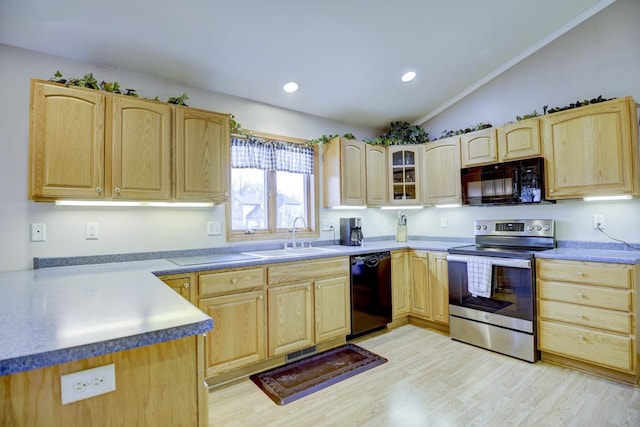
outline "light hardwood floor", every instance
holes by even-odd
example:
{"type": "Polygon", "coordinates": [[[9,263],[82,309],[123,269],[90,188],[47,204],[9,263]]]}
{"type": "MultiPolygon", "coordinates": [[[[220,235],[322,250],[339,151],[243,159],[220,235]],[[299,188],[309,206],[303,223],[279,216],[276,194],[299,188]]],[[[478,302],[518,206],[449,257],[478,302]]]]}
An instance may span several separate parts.
{"type": "Polygon", "coordinates": [[[213,389],[209,396],[209,418],[211,426],[496,426],[640,426],[640,388],[617,383],[590,375],[540,362],[532,364],[451,340],[447,335],[408,325],[361,341],[357,344],[386,358],[389,362],[284,406],[276,405],[248,379],[213,389]]]}

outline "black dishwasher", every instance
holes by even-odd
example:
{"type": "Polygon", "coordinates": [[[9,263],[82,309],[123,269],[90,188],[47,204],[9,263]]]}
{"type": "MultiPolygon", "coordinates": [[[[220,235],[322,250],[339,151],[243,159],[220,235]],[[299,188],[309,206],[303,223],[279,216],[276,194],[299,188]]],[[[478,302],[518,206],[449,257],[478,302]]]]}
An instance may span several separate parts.
{"type": "Polygon", "coordinates": [[[391,260],[390,251],[359,255],[350,257],[351,263],[351,333],[346,339],[352,339],[383,328],[392,321],[391,260]]]}

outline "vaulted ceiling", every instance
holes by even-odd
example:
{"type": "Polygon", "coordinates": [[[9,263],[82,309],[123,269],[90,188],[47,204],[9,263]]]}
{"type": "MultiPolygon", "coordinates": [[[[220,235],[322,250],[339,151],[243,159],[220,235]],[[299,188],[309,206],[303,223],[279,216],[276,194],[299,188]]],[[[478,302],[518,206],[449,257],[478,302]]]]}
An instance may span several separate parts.
{"type": "Polygon", "coordinates": [[[107,1],[61,0],[46,2],[39,0],[1,0],[0,5],[0,43],[6,44],[87,62],[131,70],[186,84],[349,123],[380,128],[396,119],[419,124],[616,0],[328,0],[316,1],[292,0],[181,0],[113,0],[107,1]],[[287,94],[281,88],[289,81],[298,82],[299,91],[287,94]],[[407,71],[415,71],[418,75],[412,82],[404,83],[399,79],[407,71]]]}

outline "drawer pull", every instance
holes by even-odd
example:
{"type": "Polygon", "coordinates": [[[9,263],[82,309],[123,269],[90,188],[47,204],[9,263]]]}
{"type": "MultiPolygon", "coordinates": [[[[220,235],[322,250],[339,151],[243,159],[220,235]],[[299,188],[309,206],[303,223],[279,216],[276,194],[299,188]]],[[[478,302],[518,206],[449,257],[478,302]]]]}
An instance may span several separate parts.
{"type": "Polygon", "coordinates": [[[231,280],[231,284],[234,284],[234,286],[237,282],[237,278],[232,278],[231,280]]]}
{"type": "Polygon", "coordinates": [[[263,295],[259,295],[258,298],[259,300],[263,300],[264,296],[263,298],[263,295]]]}
{"type": "Polygon", "coordinates": [[[186,289],[187,288],[189,288],[189,284],[190,283],[187,282],[183,283],[183,287],[186,289]]]}
{"type": "Polygon", "coordinates": [[[576,274],[578,277],[582,277],[585,275],[581,272],[577,272],[576,274]]]}
{"type": "Polygon", "coordinates": [[[577,317],[581,319],[585,318],[583,317],[585,316],[581,313],[580,313],[576,315],[578,316],[577,317]]]}
{"type": "Polygon", "coordinates": [[[584,340],[584,336],[582,334],[578,334],[577,338],[579,339],[577,340],[584,340]]]}
{"type": "Polygon", "coordinates": [[[583,298],[584,296],[583,292],[578,292],[577,295],[579,298],[583,298]]]}

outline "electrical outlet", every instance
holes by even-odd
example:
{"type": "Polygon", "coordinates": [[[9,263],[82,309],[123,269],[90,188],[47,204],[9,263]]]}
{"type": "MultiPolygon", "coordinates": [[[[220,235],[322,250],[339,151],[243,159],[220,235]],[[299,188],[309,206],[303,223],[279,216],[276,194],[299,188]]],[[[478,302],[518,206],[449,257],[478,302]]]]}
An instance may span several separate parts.
{"type": "Polygon", "coordinates": [[[61,376],[61,399],[63,405],[69,403],[81,400],[114,391],[116,390],[115,381],[115,364],[110,364],[99,367],[64,375],[61,376]]]}
{"type": "Polygon", "coordinates": [[[88,222],[90,223],[86,223],[86,239],[89,240],[97,240],[99,237],[99,223],[95,222],[88,222]]]}
{"type": "Polygon", "coordinates": [[[32,242],[46,241],[46,225],[43,223],[32,223],[31,226],[31,236],[30,238],[32,242]]]}
{"type": "Polygon", "coordinates": [[[447,218],[445,217],[441,217],[440,220],[440,227],[442,228],[446,228],[447,226],[447,218]]]}
{"type": "Polygon", "coordinates": [[[600,214],[596,214],[594,215],[593,216],[593,228],[594,230],[601,229],[605,229],[605,222],[604,215],[600,214]]]}
{"type": "Polygon", "coordinates": [[[331,221],[329,220],[326,220],[322,221],[322,231],[330,231],[333,229],[333,225],[331,221]]]}
{"type": "Polygon", "coordinates": [[[207,233],[209,236],[216,235],[220,235],[222,234],[220,221],[208,221],[207,224],[207,233]]]}

